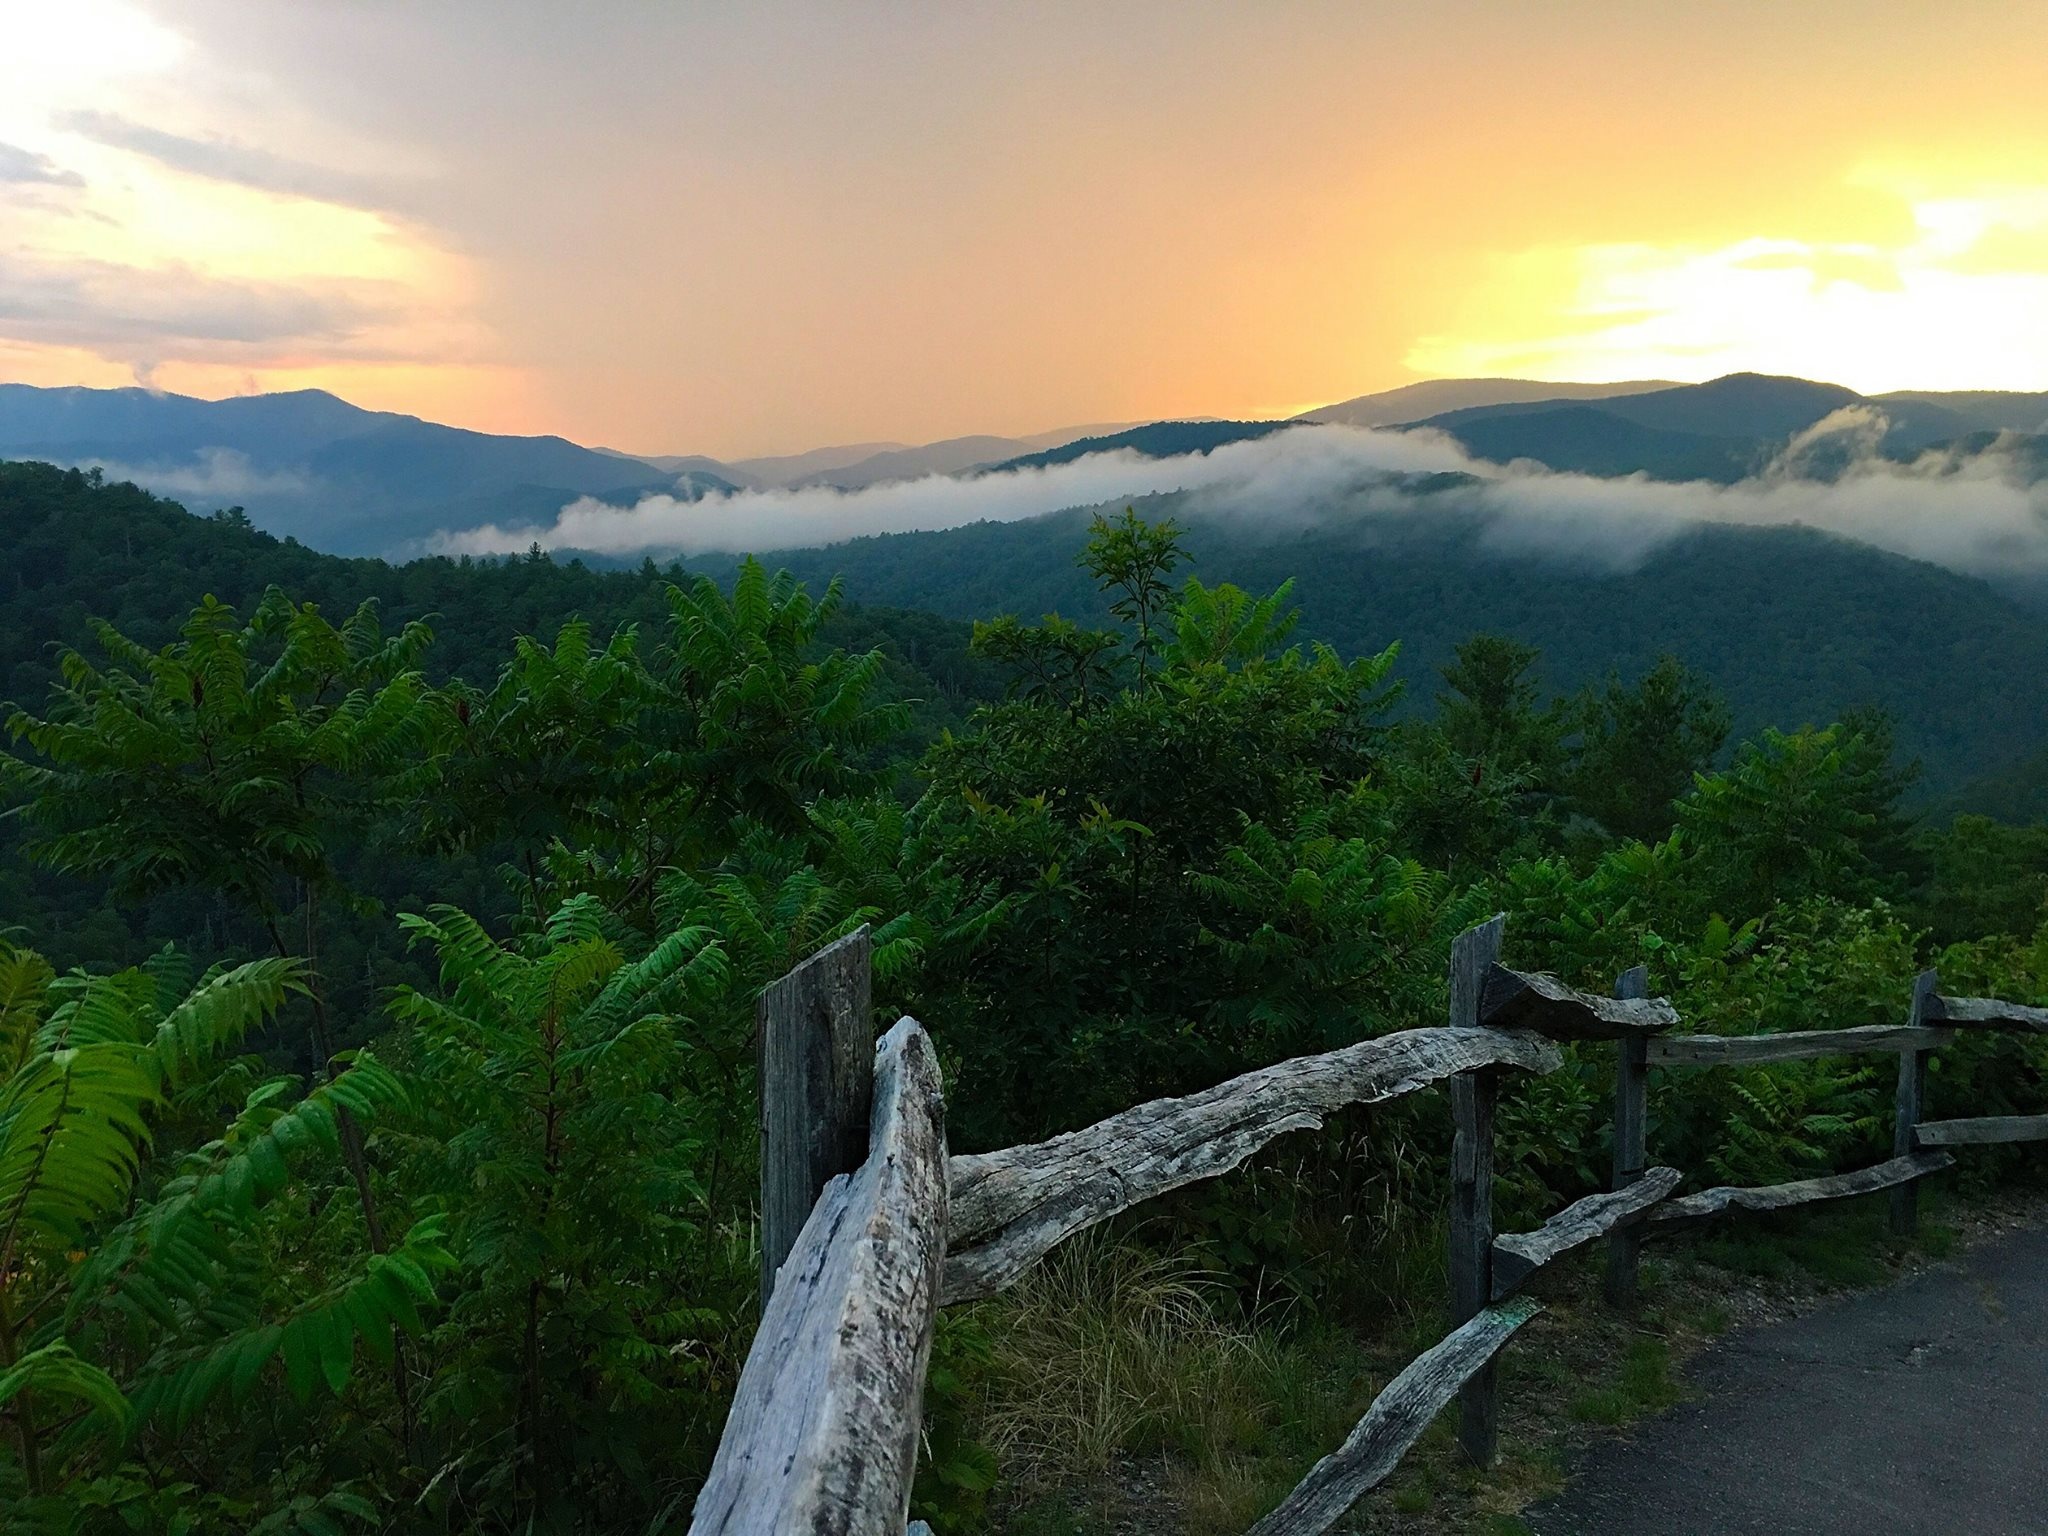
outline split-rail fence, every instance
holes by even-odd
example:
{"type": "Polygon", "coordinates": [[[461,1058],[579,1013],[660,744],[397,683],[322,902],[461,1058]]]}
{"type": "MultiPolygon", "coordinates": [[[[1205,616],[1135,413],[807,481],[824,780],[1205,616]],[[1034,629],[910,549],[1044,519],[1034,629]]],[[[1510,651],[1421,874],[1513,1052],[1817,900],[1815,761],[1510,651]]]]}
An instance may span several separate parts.
{"type": "Polygon", "coordinates": [[[1152,1101],[1048,1141],[986,1153],[948,1156],[938,1058],[923,1027],[907,1016],[874,1041],[869,937],[865,928],[824,949],[765,991],[760,1004],[762,1319],[690,1529],[694,1536],[895,1536],[904,1533],[919,1438],[922,1389],[937,1310],[1003,1291],[1063,1240],[1164,1192],[1232,1170],[1269,1142],[1340,1109],[1447,1083],[1454,1113],[1449,1254],[1454,1330],[1389,1382],[1351,1432],[1246,1536],[1318,1536],[1383,1479],[1455,1396],[1464,1453],[1487,1466],[1497,1450],[1497,1354],[1539,1307],[1520,1290],[1545,1264],[1604,1238],[1606,1298],[1620,1308],[1634,1303],[1638,1249],[1645,1239],[1734,1210],[1770,1211],[1889,1190],[1894,1231],[1914,1230],[1918,1181],[1952,1164],[1951,1146],[2048,1138],[2048,1116],[1923,1120],[1928,1058],[1962,1029],[2048,1032],[2048,1009],[1942,994],[1934,971],[1917,977],[1904,1024],[1749,1036],[1686,1035],[1669,1001],[1648,996],[1640,966],[1603,997],[1500,964],[1504,920],[1498,916],[1454,941],[1447,1026],[1401,1031],[1253,1071],[1189,1096],[1152,1101]],[[1644,1166],[1648,1071],[1874,1052],[1898,1056],[1893,1156],[1862,1170],[1768,1187],[1718,1187],[1678,1196],[1679,1170],[1644,1166]],[[1612,1189],[1574,1202],[1532,1232],[1496,1235],[1492,1218],[1494,1106],[1503,1074],[1557,1069],[1560,1042],[1613,1042],[1618,1054],[1612,1189]]]}

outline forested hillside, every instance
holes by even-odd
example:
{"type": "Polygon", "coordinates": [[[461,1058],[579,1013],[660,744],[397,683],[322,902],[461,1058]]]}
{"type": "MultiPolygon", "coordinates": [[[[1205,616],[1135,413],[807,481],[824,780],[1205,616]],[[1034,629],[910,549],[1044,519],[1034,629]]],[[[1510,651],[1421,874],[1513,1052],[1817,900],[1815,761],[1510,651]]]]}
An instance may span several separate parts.
{"type": "MultiPolygon", "coordinates": [[[[1544,682],[1561,691],[1644,670],[1668,652],[1709,678],[1729,701],[1736,733],[1825,721],[1856,707],[1878,707],[1894,719],[1901,751],[1922,764],[1926,794],[1956,796],[1982,775],[2001,773],[2048,742],[2048,626],[2036,610],[1976,579],[1811,530],[1701,527],[1618,569],[1599,550],[1505,546],[1490,525],[1449,512],[1387,516],[1332,514],[1290,527],[1279,517],[1204,515],[1182,496],[1139,502],[1145,516],[1178,516],[1189,525],[1188,549],[1200,575],[1262,591],[1298,574],[1303,633],[1355,656],[1401,642],[1397,675],[1417,683],[1410,702],[1427,703],[1430,680],[1473,631],[1509,634],[1540,649],[1544,682]]],[[[840,573],[863,600],[923,607],[952,617],[1059,612],[1089,622],[1106,613],[1072,556],[1090,515],[1079,510],[1041,519],[860,539],[822,549],[779,551],[771,558],[814,583],[840,573]]],[[[731,562],[702,557],[697,567],[726,575],[731,562]]]]}
{"type": "MultiPolygon", "coordinates": [[[[1155,516],[1054,520],[1077,621],[981,614],[963,651],[955,621],[840,606],[838,594],[744,561],[722,583],[678,571],[340,562],[62,470],[0,469],[0,513],[11,533],[8,920],[0,970],[0,1510],[37,1533],[648,1532],[682,1528],[757,1318],[755,1004],[762,987],[826,941],[872,926],[878,1023],[912,1012],[940,1047],[954,1151],[1032,1139],[1279,1059],[1443,1019],[1448,943],[1479,916],[1507,912],[1511,963],[1603,989],[1635,963],[1702,1028],[1730,1033],[1897,1022],[1915,971],[1934,960],[1955,991],[2048,1002],[2048,835],[1978,820],[1916,825],[1888,720],[1867,710],[1746,731],[1715,682],[1598,608],[1600,580],[1575,595],[1622,660],[1582,689],[1554,687],[1534,647],[1500,634],[1463,634],[1438,667],[1317,639],[1306,614],[1336,555],[1309,539],[1290,547],[1299,581],[1233,586],[1201,531],[1155,516]]],[[[947,1313],[935,1348],[914,1512],[944,1534],[1062,1530],[1045,1511],[1134,1455],[1162,1469],[1191,1532],[1239,1531],[1303,1471],[1288,1415],[1357,1416],[1361,1330],[1439,1323],[1446,1114],[1422,1094],[1296,1133],[1227,1178],[1181,1191],[1005,1296],[947,1313]],[[1122,1372],[1108,1413],[1091,1390],[1110,1362],[1122,1372]]],[[[1759,1185],[1867,1163],[1890,1148],[1891,1067],[1834,1059],[1703,1073],[1652,1099],[1650,1157],[1719,1181],[1759,1185]]],[[[1613,1052],[1501,1087],[1499,1219],[1509,1229],[1602,1185],[1613,1052]]],[[[1931,1114],[2048,1112],[2048,1060],[2038,1039],[1962,1031],[1930,1084],[1931,1114]]],[[[1988,1149],[1967,1167],[1977,1184],[2037,1167],[2035,1150],[1988,1149]]],[[[1513,613],[1518,584],[1493,578],[1487,610],[1513,613]]]]}
{"type": "MultiPolygon", "coordinates": [[[[128,484],[102,484],[95,475],[32,464],[0,464],[0,522],[10,539],[10,572],[0,591],[0,700],[32,706],[58,681],[61,648],[92,646],[98,620],[149,648],[170,643],[203,596],[247,613],[274,585],[336,617],[372,601],[387,628],[425,621],[436,637],[420,661],[429,679],[491,680],[520,635],[553,636],[566,621],[580,617],[600,636],[635,625],[654,635],[668,612],[662,593],[681,570],[597,571],[540,557],[496,562],[426,558],[401,565],[328,555],[256,530],[235,514],[200,518],[128,484]]],[[[63,963],[115,960],[146,930],[184,942],[228,920],[222,912],[175,892],[155,894],[147,908],[114,906],[97,883],[38,877],[13,856],[20,823],[0,821],[0,886],[15,923],[63,963]]],[[[879,697],[906,702],[915,735],[926,737],[962,720],[974,701],[1000,693],[1000,677],[968,654],[969,625],[923,613],[848,604],[824,621],[829,643],[882,653],[879,697]]],[[[362,873],[378,896],[393,899],[421,887],[418,861],[388,854],[362,873]]],[[[364,947],[382,941],[388,958],[397,952],[390,933],[359,924],[338,939],[352,959],[342,971],[360,989],[364,947]]],[[[472,869],[467,888],[495,903],[491,883],[472,869]]]]}

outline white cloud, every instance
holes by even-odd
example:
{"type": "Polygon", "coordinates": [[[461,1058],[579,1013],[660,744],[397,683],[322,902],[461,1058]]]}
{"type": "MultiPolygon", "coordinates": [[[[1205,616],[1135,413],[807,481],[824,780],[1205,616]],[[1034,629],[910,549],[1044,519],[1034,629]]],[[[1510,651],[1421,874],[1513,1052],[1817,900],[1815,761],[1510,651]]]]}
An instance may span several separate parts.
{"type": "Polygon", "coordinates": [[[820,489],[743,493],[691,502],[655,495],[628,509],[578,499],[546,526],[486,527],[435,536],[433,547],[450,553],[512,553],[532,545],[613,555],[783,549],[836,542],[863,535],[1008,521],[1162,492],[1188,491],[1191,513],[1238,518],[1275,534],[1334,519],[1412,517],[1455,508],[1487,518],[1486,546],[1506,555],[1544,554],[1627,569],[1662,545],[1703,524],[1817,528],[1976,575],[2048,571],[2048,484],[2015,444],[1960,458],[1934,451],[1903,465],[1877,456],[1869,409],[1852,407],[1802,435],[1768,471],[1733,485],[1561,474],[1524,461],[1505,467],[1471,459],[1447,435],[1327,426],[1299,427],[1198,455],[1148,460],[1126,451],[1089,456],[1065,465],[958,479],[939,477],[848,492],[820,489]],[[1461,474],[1470,480],[1419,487],[1414,476],[1461,474]],[[1807,472],[1834,451],[1829,479],[1807,472]]]}

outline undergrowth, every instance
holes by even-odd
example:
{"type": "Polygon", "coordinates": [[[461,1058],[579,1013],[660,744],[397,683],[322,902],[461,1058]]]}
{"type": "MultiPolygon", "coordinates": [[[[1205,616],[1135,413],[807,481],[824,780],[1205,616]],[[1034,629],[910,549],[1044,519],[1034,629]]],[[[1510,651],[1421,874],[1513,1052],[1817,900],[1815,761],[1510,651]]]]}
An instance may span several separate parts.
{"type": "MultiPolygon", "coordinates": [[[[1007,1536],[1087,1536],[1108,1531],[1234,1536],[1267,1512],[1318,1458],[1337,1446],[1386,1382],[1446,1329],[1440,1290],[1379,1299],[1378,1326],[1330,1323],[1327,1309],[1292,1298],[1246,1309],[1242,1289],[1200,1245],[1162,1249],[1156,1227],[1114,1236],[1093,1232],[1058,1251],[1011,1293],[948,1318],[932,1381],[946,1382],[956,1427],[989,1450],[994,1494],[965,1510],[933,1516],[939,1534],[992,1530],[1007,1536]],[[956,1381],[946,1363],[963,1331],[977,1341],[969,1377],[956,1381]]],[[[1355,1509],[1342,1531],[1526,1533],[1520,1510],[1563,1487],[1567,1450],[1583,1439],[1659,1415],[1685,1399],[1684,1364],[1691,1353],[1733,1326],[1737,1295],[1810,1296],[1883,1281],[1909,1256],[1945,1257],[1958,1239],[1932,1190],[1918,1238],[1892,1238],[1881,1197],[1794,1219],[1742,1220],[1716,1232],[1661,1244],[1641,1265],[1639,1309],[1622,1320],[1599,1299],[1600,1252],[1569,1261],[1537,1282],[1545,1310],[1502,1355],[1503,1411],[1501,1460],[1484,1475],[1466,1464],[1454,1438],[1455,1407],[1439,1416],[1385,1487],[1355,1509]]],[[[1412,1254],[1393,1267],[1419,1281],[1427,1269],[1412,1254]]]]}

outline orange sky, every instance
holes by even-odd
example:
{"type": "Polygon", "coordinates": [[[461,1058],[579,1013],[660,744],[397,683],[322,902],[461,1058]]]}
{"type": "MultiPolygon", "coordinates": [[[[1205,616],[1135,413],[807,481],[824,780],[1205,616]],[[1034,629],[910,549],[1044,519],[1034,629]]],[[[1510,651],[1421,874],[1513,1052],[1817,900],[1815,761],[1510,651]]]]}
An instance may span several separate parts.
{"type": "Polygon", "coordinates": [[[1273,415],[1434,374],[1701,378],[1743,367],[1891,387],[2048,388],[2048,114],[2040,106],[2048,5],[1194,4],[562,5],[544,0],[466,4],[0,1],[0,380],[154,384],[203,395],[317,384],[367,404],[499,431],[550,431],[645,452],[749,453],[1180,414],[1273,415]]]}

